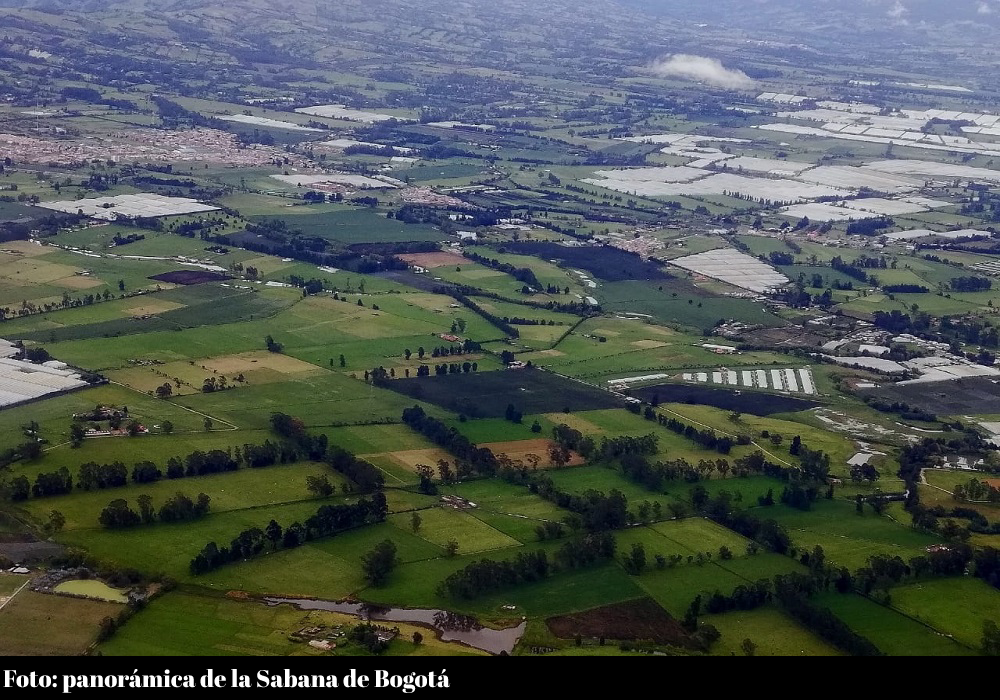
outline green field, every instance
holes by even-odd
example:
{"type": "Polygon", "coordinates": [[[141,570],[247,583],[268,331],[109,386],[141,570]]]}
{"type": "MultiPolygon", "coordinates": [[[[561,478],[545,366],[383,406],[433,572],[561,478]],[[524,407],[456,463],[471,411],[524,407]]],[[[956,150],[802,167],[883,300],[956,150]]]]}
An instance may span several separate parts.
{"type": "Polygon", "coordinates": [[[5,656],[68,656],[81,655],[96,640],[99,624],[103,618],[118,615],[123,607],[118,603],[82,599],[41,593],[23,590],[0,611],[0,652],[5,656]]]}
{"type": "Polygon", "coordinates": [[[951,636],[958,642],[971,649],[978,650],[982,641],[983,621],[987,619],[1000,620],[1000,592],[980,580],[971,578],[940,579],[911,584],[891,589],[892,606],[908,616],[929,626],[941,634],[951,636]]]}
{"type": "Polygon", "coordinates": [[[67,495],[30,499],[24,503],[25,508],[41,523],[51,510],[59,510],[66,518],[66,531],[99,529],[98,516],[112,499],[125,498],[133,509],[137,509],[137,497],[143,494],[151,496],[153,508],[158,509],[169,498],[179,491],[194,499],[200,492],[211,496],[211,513],[223,513],[309,500],[314,497],[306,489],[306,476],[326,475],[335,488],[346,481],[326,466],[318,463],[301,462],[291,465],[278,465],[261,469],[245,468],[239,471],[173,480],[164,479],[152,484],[132,484],[123,488],[75,492],[67,495]]]}
{"type": "Polygon", "coordinates": [[[855,570],[865,565],[868,558],[874,555],[899,556],[905,561],[924,554],[927,547],[938,542],[936,538],[867,511],[864,515],[857,515],[853,503],[837,500],[830,501],[821,499],[815,503],[810,511],[801,511],[779,505],[766,509],[766,515],[788,528],[797,547],[811,548],[817,545],[822,546],[828,561],[855,570]]]}
{"type": "MultiPolygon", "coordinates": [[[[303,642],[293,642],[288,637],[303,628],[321,626],[344,630],[357,623],[357,618],[346,615],[317,611],[300,611],[290,606],[271,607],[259,602],[234,600],[191,592],[172,592],[158,599],[138,614],[134,621],[113,638],[98,648],[103,656],[317,656],[325,652],[313,649],[303,642]]],[[[392,643],[387,653],[391,655],[464,655],[478,653],[462,645],[440,642],[428,629],[420,629],[424,638],[423,644],[418,646],[409,641],[417,626],[400,624],[400,637],[392,643]]],[[[337,646],[344,646],[341,638],[337,646]]]]}
{"type": "MultiPolygon", "coordinates": [[[[482,522],[471,515],[453,510],[447,507],[440,507],[420,511],[421,525],[415,534],[419,537],[439,546],[444,546],[451,540],[458,542],[459,551],[471,554],[518,545],[516,540],[482,522]]],[[[399,529],[412,532],[410,516],[405,514],[390,517],[390,522],[399,529]]]]}
{"type": "Polygon", "coordinates": [[[604,283],[598,291],[598,298],[607,310],[647,314],[666,324],[673,324],[700,329],[711,328],[721,319],[733,319],[745,322],[773,326],[784,325],[780,319],[749,300],[727,299],[702,295],[697,290],[682,283],[659,284],[654,282],[627,281],[604,283]]]}
{"type": "Polygon", "coordinates": [[[896,656],[949,656],[970,655],[973,651],[892,608],[885,607],[858,595],[825,594],[816,600],[817,604],[829,609],[857,633],[868,639],[885,654],[896,656]]]}
{"type": "Polygon", "coordinates": [[[736,611],[718,615],[708,615],[699,619],[714,626],[721,632],[721,638],[712,648],[712,654],[721,656],[742,655],[741,645],[744,639],[750,639],[756,646],[755,656],[840,656],[840,652],[812,632],[806,629],[776,608],[766,607],[748,611],[736,611]]]}

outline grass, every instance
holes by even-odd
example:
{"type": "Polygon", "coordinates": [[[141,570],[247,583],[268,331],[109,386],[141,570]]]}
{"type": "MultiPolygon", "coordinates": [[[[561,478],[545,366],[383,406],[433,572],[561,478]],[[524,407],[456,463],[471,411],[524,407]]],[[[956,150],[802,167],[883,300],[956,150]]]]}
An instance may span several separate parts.
{"type": "Polygon", "coordinates": [[[892,606],[907,615],[954,639],[972,649],[980,649],[984,620],[1000,621],[1000,591],[975,578],[931,580],[894,588],[891,592],[892,606]]]}
{"type": "MultiPolygon", "coordinates": [[[[611,563],[590,569],[561,573],[539,582],[523,585],[470,601],[442,599],[433,592],[437,584],[453,571],[461,568],[480,556],[423,561],[399,567],[393,575],[393,580],[385,588],[364,590],[360,597],[373,602],[403,604],[410,606],[443,607],[462,612],[500,619],[523,615],[530,618],[556,615],[580,611],[607,604],[641,597],[643,593],[631,578],[615,564],[611,563]],[[515,605],[515,611],[503,608],[508,605],[515,605]]],[[[489,557],[496,559],[503,558],[499,551],[489,557]]],[[[510,555],[516,554],[516,550],[507,550],[510,555]]]]}
{"type": "Polygon", "coordinates": [[[0,611],[0,654],[7,656],[19,655],[34,656],[69,656],[82,654],[95,639],[100,621],[105,617],[118,615],[122,609],[121,604],[46,594],[25,590],[20,593],[0,611]]]}
{"type": "MultiPolygon", "coordinates": [[[[444,547],[450,540],[457,541],[460,552],[469,553],[483,552],[519,545],[518,541],[465,512],[456,511],[447,507],[439,507],[419,511],[421,522],[418,531],[413,534],[440,547],[444,547]]],[[[404,531],[412,532],[410,514],[398,514],[390,518],[389,522],[404,531]]]]}
{"type": "Polygon", "coordinates": [[[87,598],[120,603],[127,603],[127,596],[125,591],[113,588],[98,580],[92,579],[88,580],[77,580],[65,581],[57,585],[55,589],[58,592],[86,596],[87,598]]]}
{"type": "Polygon", "coordinates": [[[846,595],[829,593],[820,596],[814,601],[819,605],[828,608],[857,633],[869,639],[878,649],[891,656],[951,656],[968,655],[973,652],[966,647],[903,614],[896,610],[881,605],[859,595],[854,594],[846,595]]]}
{"type": "MultiPolygon", "coordinates": [[[[188,567],[191,560],[209,540],[224,546],[243,530],[250,527],[264,528],[272,518],[283,526],[308,519],[322,504],[341,502],[340,498],[325,500],[315,500],[210,514],[198,520],[174,524],[158,524],[133,530],[110,530],[100,529],[63,531],[56,539],[63,544],[82,547],[102,561],[135,568],[146,573],[165,573],[180,581],[190,579],[188,567]]],[[[228,581],[229,587],[239,588],[247,581],[246,573],[258,567],[268,568],[268,562],[294,554],[301,558],[307,548],[339,547],[338,538],[348,543],[355,537],[367,538],[391,535],[395,538],[416,540],[412,545],[421,547],[422,556],[439,553],[440,549],[385,524],[377,528],[365,528],[305,546],[288,552],[284,551],[255,560],[248,564],[227,567],[197,579],[206,585],[214,581],[228,581]]],[[[389,491],[390,511],[405,510],[414,507],[413,495],[389,491]]],[[[294,580],[299,576],[289,569],[282,568],[275,573],[287,580],[294,580]]],[[[362,552],[356,551],[357,558],[352,558],[355,580],[361,577],[356,565],[362,552]]],[[[262,591],[290,593],[280,587],[272,589],[263,586],[262,591]]],[[[366,541],[370,550],[378,540],[366,541]]],[[[277,579],[272,577],[265,582],[272,583],[277,579]]]]}
{"type": "MultiPolygon", "coordinates": [[[[348,627],[358,623],[358,619],[352,616],[321,611],[302,611],[289,606],[268,606],[255,601],[242,601],[184,591],[176,591],[159,598],[140,612],[110,640],[99,647],[101,654],[107,656],[318,656],[327,654],[304,643],[291,641],[288,637],[304,627],[348,627]]],[[[400,636],[390,644],[387,655],[465,655],[481,653],[458,644],[441,642],[436,636],[425,628],[399,622],[400,636]],[[420,646],[411,643],[412,633],[419,630],[425,639],[420,646]]],[[[338,646],[344,646],[343,639],[338,639],[338,646]]]]}
{"type": "MultiPolygon", "coordinates": [[[[336,489],[345,479],[320,463],[301,462],[292,465],[280,465],[259,469],[245,468],[239,471],[173,480],[164,479],[152,484],[131,484],[123,488],[76,492],[69,494],[25,501],[23,505],[39,522],[43,522],[51,510],[59,510],[66,518],[66,530],[91,530],[99,527],[98,516],[112,499],[125,498],[133,509],[137,509],[137,497],[142,494],[150,495],[155,510],[178,491],[184,493],[193,499],[201,492],[211,496],[211,513],[219,513],[307,500],[314,497],[306,490],[305,477],[325,474],[336,489]]],[[[161,471],[166,465],[160,464],[161,471]]]]}
{"type": "Polygon", "coordinates": [[[700,621],[715,626],[721,633],[721,638],[712,646],[711,654],[720,656],[742,655],[741,644],[744,639],[750,639],[756,646],[756,655],[765,656],[840,656],[840,652],[816,635],[774,607],[764,607],[748,611],[736,611],[718,615],[701,616],[700,621]]]}
{"type": "Polygon", "coordinates": [[[9,574],[5,572],[0,573],[0,596],[4,597],[10,595],[19,589],[31,577],[14,574],[9,574]]]}
{"type": "Polygon", "coordinates": [[[650,570],[633,580],[671,614],[679,618],[684,615],[694,598],[700,594],[704,596],[709,595],[716,590],[730,592],[738,586],[747,582],[743,579],[723,568],[714,561],[703,565],[683,564],[661,570],[650,570]]]}
{"type": "Polygon", "coordinates": [[[712,552],[714,556],[723,545],[737,554],[743,553],[748,541],[740,535],[734,532],[703,518],[688,518],[684,519],[658,523],[648,527],[667,539],[677,543],[693,552],[712,552]]]}
{"type": "MultiPolygon", "coordinates": [[[[69,429],[73,413],[82,413],[93,409],[95,405],[128,406],[130,415],[147,426],[160,424],[165,421],[171,421],[178,436],[193,431],[204,432],[203,417],[185,410],[169,402],[160,401],[126,388],[113,385],[103,385],[0,411],[0,445],[4,448],[16,446],[25,441],[21,428],[32,420],[39,422],[41,438],[49,441],[49,447],[55,447],[69,440],[69,429]]],[[[85,441],[81,454],[90,454],[92,444],[94,452],[101,455],[105,445],[113,444],[120,447],[129,444],[128,450],[135,450],[142,441],[160,439],[153,436],[143,436],[135,439],[116,438],[85,441]]],[[[60,453],[64,464],[66,460],[65,453],[60,453]]]]}
{"type": "Polygon", "coordinates": [[[547,472],[557,487],[575,494],[581,494],[590,489],[607,493],[613,490],[618,490],[624,495],[628,502],[630,510],[634,510],[637,505],[643,501],[660,504],[663,513],[668,513],[667,504],[672,500],[669,496],[657,494],[627,480],[617,471],[605,467],[593,466],[586,466],[552,470],[547,472]]]}
{"type": "Polygon", "coordinates": [[[702,292],[681,281],[667,282],[624,281],[604,283],[597,291],[597,297],[605,309],[617,311],[648,314],[662,322],[700,329],[711,328],[721,319],[731,319],[768,326],[780,326],[784,323],[757,303],[747,300],[707,296],[702,292]]]}
{"type": "Polygon", "coordinates": [[[868,511],[862,516],[854,513],[854,504],[846,501],[821,499],[815,502],[810,511],[800,511],[780,505],[758,511],[758,516],[773,518],[789,530],[794,542],[799,548],[821,546],[830,562],[855,570],[867,564],[868,558],[874,555],[899,556],[905,560],[924,554],[927,546],[937,543],[939,539],[894,522],[887,517],[877,516],[868,511]]]}

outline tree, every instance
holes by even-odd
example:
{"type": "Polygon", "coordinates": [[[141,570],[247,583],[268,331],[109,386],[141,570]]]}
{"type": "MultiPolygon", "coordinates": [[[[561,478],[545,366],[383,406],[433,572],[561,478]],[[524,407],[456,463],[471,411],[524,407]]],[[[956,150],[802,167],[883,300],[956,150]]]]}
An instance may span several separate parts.
{"type": "Polygon", "coordinates": [[[346,366],[346,359],[345,357],[342,353],[339,357],[339,363],[341,368],[345,368],[346,366]]]}
{"type": "Polygon", "coordinates": [[[85,438],[86,433],[84,428],[78,423],[73,423],[70,427],[70,435],[71,447],[76,448],[81,446],[85,438]]]}
{"type": "Polygon", "coordinates": [[[450,539],[445,546],[445,553],[447,557],[451,558],[457,555],[459,549],[459,545],[458,541],[454,539],[450,539]]]}
{"type": "Polygon", "coordinates": [[[271,543],[273,549],[277,549],[283,538],[283,530],[279,523],[272,519],[267,526],[265,530],[265,535],[271,543]]]}
{"type": "Polygon", "coordinates": [[[49,515],[49,519],[45,529],[50,533],[56,533],[62,530],[66,523],[66,518],[59,510],[52,510],[49,515]]]}
{"type": "Polygon", "coordinates": [[[131,509],[128,505],[127,501],[123,499],[115,499],[102,511],[99,517],[100,524],[108,528],[122,528],[134,526],[141,522],[140,515],[131,509]]]}
{"type": "Polygon", "coordinates": [[[626,557],[623,564],[627,572],[632,575],[638,575],[642,573],[646,566],[646,553],[643,545],[637,542],[632,544],[631,552],[626,557]]]}
{"type": "Polygon", "coordinates": [[[265,338],[265,343],[266,349],[270,352],[279,354],[283,352],[283,345],[280,343],[275,341],[271,335],[267,335],[265,338]]]}
{"type": "Polygon", "coordinates": [[[168,434],[172,433],[174,427],[171,421],[164,421],[161,425],[161,429],[164,434],[168,434]]]}
{"type": "Polygon", "coordinates": [[[321,475],[317,476],[311,475],[306,477],[306,482],[307,490],[318,498],[323,498],[328,497],[333,494],[334,488],[326,475],[321,475]]]}
{"type": "Polygon", "coordinates": [[[211,431],[214,424],[210,417],[206,416],[203,421],[204,429],[207,431],[211,431]]]}
{"type": "Polygon", "coordinates": [[[170,382],[165,382],[165,383],[157,387],[155,391],[156,396],[161,399],[165,399],[170,397],[173,393],[173,387],[170,382]]]}
{"type": "Polygon", "coordinates": [[[750,657],[754,656],[757,648],[757,646],[750,638],[745,638],[741,643],[741,650],[743,651],[744,655],[750,657]]]}
{"type": "Polygon", "coordinates": [[[137,501],[139,508],[139,512],[140,518],[143,524],[150,524],[154,522],[155,518],[155,513],[152,506],[152,498],[147,494],[142,494],[137,497],[137,501]]]}
{"type": "Polygon", "coordinates": [[[10,497],[12,501],[17,502],[23,501],[29,498],[31,491],[30,482],[23,474],[11,480],[10,485],[10,497]]]}
{"type": "Polygon", "coordinates": [[[124,292],[126,285],[124,281],[120,279],[118,282],[118,287],[121,292],[124,292]]]}
{"type": "Polygon", "coordinates": [[[419,479],[418,492],[428,495],[437,495],[437,486],[432,482],[433,470],[429,465],[420,464],[416,466],[416,471],[419,479]]]}
{"type": "Polygon", "coordinates": [[[413,644],[418,646],[422,643],[423,639],[423,635],[418,631],[414,631],[412,636],[412,640],[413,644]]]}
{"type": "Polygon", "coordinates": [[[420,515],[417,511],[412,511],[410,521],[411,529],[414,534],[418,532],[422,523],[422,519],[420,515]]]}
{"type": "Polygon", "coordinates": [[[540,433],[542,429],[541,425],[538,420],[535,420],[532,425],[530,430],[534,433],[540,433]]]}
{"type": "Polygon", "coordinates": [[[378,544],[369,552],[362,556],[362,572],[369,584],[377,587],[383,585],[388,579],[397,562],[397,547],[392,541],[387,539],[378,544]]]}

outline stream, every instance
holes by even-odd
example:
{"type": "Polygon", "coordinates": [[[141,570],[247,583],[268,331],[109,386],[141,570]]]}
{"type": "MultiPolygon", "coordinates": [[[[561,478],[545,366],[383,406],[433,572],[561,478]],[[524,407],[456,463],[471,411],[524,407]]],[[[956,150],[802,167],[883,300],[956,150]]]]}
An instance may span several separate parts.
{"type": "Polygon", "coordinates": [[[483,626],[473,617],[435,609],[411,609],[386,607],[365,603],[336,602],[313,599],[296,599],[272,597],[265,597],[264,601],[269,605],[290,604],[302,610],[319,610],[349,614],[363,619],[424,624],[430,626],[440,633],[442,641],[457,641],[472,647],[495,654],[503,652],[510,653],[525,631],[526,622],[522,621],[519,625],[499,630],[483,626]]]}

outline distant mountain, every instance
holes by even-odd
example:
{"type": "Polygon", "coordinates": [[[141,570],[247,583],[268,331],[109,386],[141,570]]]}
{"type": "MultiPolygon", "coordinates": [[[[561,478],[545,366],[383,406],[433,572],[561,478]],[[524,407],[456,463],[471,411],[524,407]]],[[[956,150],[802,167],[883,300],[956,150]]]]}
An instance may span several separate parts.
{"type": "Polygon", "coordinates": [[[951,26],[964,23],[989,27],[1000,26],[1000,0],[848,0],[713,0],[709,2],[691,2],[687,0],[620,0],[622,4],[651,14],[719,24],[736,28],[765,28],[776,31],[806,34],[821,29],[829,29],[873,32],[904,27],[921,28],[951,26]]]}

